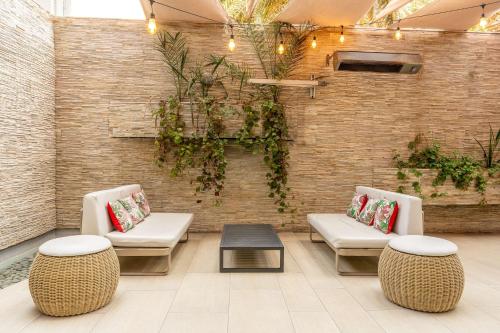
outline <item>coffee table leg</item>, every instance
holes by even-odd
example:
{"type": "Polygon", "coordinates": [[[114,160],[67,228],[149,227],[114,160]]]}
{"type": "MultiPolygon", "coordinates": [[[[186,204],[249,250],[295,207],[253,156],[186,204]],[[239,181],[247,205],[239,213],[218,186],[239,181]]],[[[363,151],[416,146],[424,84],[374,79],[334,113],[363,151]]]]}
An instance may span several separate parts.
{"type": "Polygon", "coordinates": [[[221,247],[220,249],[219,259],[220,261],[220,272],[224,272],[223,263],[224,262],[223,257],[224,250],[221,247]]]}
{"type": "Polygon", "coordinates": [[[279,266],[280,272],[284,272],[284,248],[280,249],[280,268],[279,266]]]}

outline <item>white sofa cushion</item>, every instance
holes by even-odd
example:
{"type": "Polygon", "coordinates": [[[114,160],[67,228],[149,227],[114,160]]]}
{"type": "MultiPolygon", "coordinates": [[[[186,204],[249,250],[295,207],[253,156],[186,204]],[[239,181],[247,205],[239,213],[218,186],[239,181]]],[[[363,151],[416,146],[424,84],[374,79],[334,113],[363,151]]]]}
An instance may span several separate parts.
{"type": "Polygon", "coordinates": [[[383,199],[387,199],[393,201],[397,201],[398,205],[398,214],[392,231],[400,235],[414,234],[419,235],[423,234],[422,204],[422,200],[420,198],[404,194],[393,192],[362,186],[356,186],[356,192],[362,194],[367,194],[370,198],[383,199]]]}
{"type": "Polygon", "coordinates": [[[417,235],[406,235],[390,241],[389,245],[392,249],[409,254],[424,256],[446,256],[456,254],[458,249],[456,245],[452,242],[441,238],[417,235]]]}
{"type": "Polygon", "coordinates": [[[132,193],[137,192],[141,190],[141,186],[137,184],[127,185],[115,188],[90,193],[86,194],[83,199],[83,209],[81,233],[91,235],[100,235],[102,236],[114,230],[106,208],[108,202],[111,201],[126,197],[132,193]]]}
{"type": "Polygon", "coordinates": [[[91,235],[73,235],[75,236],[70,236],[53,239],[46,242],[39,247],[39,253],[48,256],[60,257],[71,256],[76,256],[92,254],[106,250],[111,247],[111,242],[104,237],[91,235]]]}
{"type": "Polygon", "coordinates": [[[187,231],[193,219],[193,214],[187,213],[151,213],[144,221],[138,224],[132,229],[125,233],[114,231],[110,232],[105,235],[111,242],[113,246],[124,247],[166,247],[173,248],[187,231]]]}
{"type": "Polygon", "coordinates": [[[350,217],[345,214],[307,214],[308,223],[332,246],[336,248],[360,248],[371,249],[369,248],[382,249],[392,239],[398,237],[396,233],[385,234],[350,217]]]}

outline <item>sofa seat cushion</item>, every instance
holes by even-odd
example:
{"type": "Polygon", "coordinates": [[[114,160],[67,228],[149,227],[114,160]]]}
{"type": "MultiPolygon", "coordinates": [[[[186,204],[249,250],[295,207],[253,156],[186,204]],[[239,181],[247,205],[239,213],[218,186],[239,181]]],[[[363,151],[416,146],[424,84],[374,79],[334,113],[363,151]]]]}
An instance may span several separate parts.
{"type": "Polygon", "coordinates": [[[145,220],[126,233],[122,233],[117,231],[112,231],[105,235],[111,242],[113,246],[124,247],[168,247],[173,248],[187,231],[193,219],[193,214],[185,213],[151,213],[145,220]]]}
{"type": "Polygon", "coordinates": [[[309,224],[329,243],[336,248],[366,248],[383,249],[391,239],[398,237],[398,235],[394,233],[385,234],[377,230],[370,226],[358,222],[353,218],[349,217],[344,214],[307,214],[309,224]]]}

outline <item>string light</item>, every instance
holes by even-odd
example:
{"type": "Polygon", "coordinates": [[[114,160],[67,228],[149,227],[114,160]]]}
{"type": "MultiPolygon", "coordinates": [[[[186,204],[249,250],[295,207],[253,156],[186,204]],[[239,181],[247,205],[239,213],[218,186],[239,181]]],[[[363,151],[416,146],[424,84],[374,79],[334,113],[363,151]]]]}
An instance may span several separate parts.
{"type": "Polygon", "coordinates": [[[314,36],[311,44],[311,46],[314,50],[317,46],[317,41],[316,36],[314,36]]]}
{"type": "Polygon", "coordinates": [[[400,40],[402,37],[402,33],[400,29],[399,22],[398,20],[398,25],[394,36],[396,40],[400,40]]]}
{"type": "Polygon", "coordinates": [[[232,52],[235,50],[236,46],[234,38],[233,27],[234,26],[230,25],[231,31],[231,33],[228,45],[228,49],[232,52]]]}
{"type": "Polygon", "coordinates": [[[341,34],[339,40],[341,44],[343,44],[345,40],[344,31],[344,27],[345,26],[341,25],[341,34]]]}
{"type": "Polygon", "coordinates": [[[156,33],[157,29],[157,27],[155,17],[155,13],[154,15],[153,8],[154,0],[150,0],[151,8],[151,12],[150,17],[148,21],[148,30],[150,34],[152,34],[156,33]]]}
{"type": "Polygon", "coordinates": [[[284,55],[285,49],[284,43],[281,32],[280,35],[280,40],[281,38],[280,43],[278,49],[278,54],[282,55],[283,53],[284,55]]]}
{"type": "Polygon", "coordinates": [[[479,26],[480,24],[481,28],[485,28],[488,24],[488,21],[486,17],[485,16],[484,9],[486,5],[487,4],[481,4],[482,12],[481,17],[479,22],[479,26]]]}

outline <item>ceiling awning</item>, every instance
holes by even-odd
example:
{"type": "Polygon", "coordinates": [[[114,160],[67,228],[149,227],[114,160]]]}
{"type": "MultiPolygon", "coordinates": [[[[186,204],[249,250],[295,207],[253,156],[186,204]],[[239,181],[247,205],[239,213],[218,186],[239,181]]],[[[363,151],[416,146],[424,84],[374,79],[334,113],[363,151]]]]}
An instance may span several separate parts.
{"type": "MultiPolygon", "coordinates": [[[[182,22],[203,23],[207,23],[216,22],[225,23],[229,22],[229,18],[225,10],[222,6],[219,0],[155,0],[153,7],[153,9],[156,19],[160,23],[175,22],[184,21],[182,22]],[[164,6],[159,3],[167,5],[168,6],[164,6]],[[193,13],[198,15],[188,14],[193,13]]],[[[140,0],[146,17],[149,18],[151,11],[150,0],[140,0]]]]}
{"type": "MultiPolygon", "coordinates": [[[[435,0],[413,14],[408,16],[401,21],[399,25],[402,28],[437,29],[451,31],[465,31],[478,23],[481,16],[482,10],[480,4],[489,2],[485,0],[435,0]],[[454,10],[468,7],[474,7],[468,9],[453,11],[454,10]],[[424,16],[430,14],[443,13],[430,16],[424,16]]],[[[489,17],[500,9],[500,2],[485,6],[485,16],[489,17]]],[[[397,22],[393,26],[397,26],[397,22]]]]}
{"type": "Polygon", "coordinates": [[[375,21],[380,19],[386,16],[404,6],[412,1],[413,0],[393,0],[382,10],[376,15],[374,19],[375,21]]]}
{"type": "Polygon", "coordinates": [[[353,25],[357,23],[359,19],[363,17],[373,4],[375,0],[291,0],[277,16],[274,20],[296,24],[300,24],[308,22],[317,25],[326,26],[353,25]]]}

